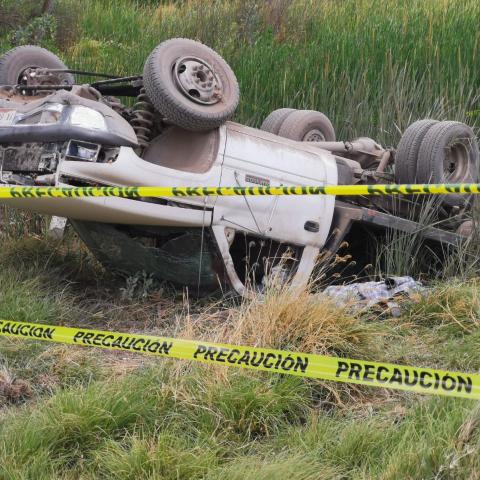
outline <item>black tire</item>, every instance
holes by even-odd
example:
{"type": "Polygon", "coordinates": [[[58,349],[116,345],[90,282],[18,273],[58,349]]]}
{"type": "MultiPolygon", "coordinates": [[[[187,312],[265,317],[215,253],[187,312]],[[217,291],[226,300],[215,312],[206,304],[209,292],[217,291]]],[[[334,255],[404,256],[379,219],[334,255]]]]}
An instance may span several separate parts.
{"type": "Polygon", "coordinates": [[[296,111],[295,109],[287,108],[282,108],[273,111],[266,117],[261,126],[260,129],[276,135],[278,134],[282,125],[284,121],[292,112],[296,111]]]}
{"type": "MultiPolygon", "coordinates": [[[[417,178],[419,182],[426,183],[477,183],[479,175],[479,147],[473,130],[468,126],[459,122],[447,121],[438,123],[431,127],[426,134],[421,144],[418,156],[417,169],[417,178]]],[[[450,194],[442,197],[443,204],[450,206],[466,206],[472,197],[470,195],[450,194]]]]}
{"type": "Polygon", "coordinates": [[[298,110],[288,115],[282,124],[279,131],[278,135],[287,138],[298,141],[309,141],[313,142],[322,141],[335,141],[336,137],[334,127],[328,118],[321,112],[305,110],[298,110]]]}
{"type": "Polygon", "coordinates": [[[198,42],[187,39],[177,38],[168,40],[157,46],[147,59],[144,69],[143,78],[145,89],[155,108],[171,123],[190,131],[203,131],[216,128],[233,116],[239,101],[239,86],[234,73],[222,57],[210,48],[198,42]],[[193,73],[194,65],[206,65],[203,78],[199,76],[200,72],[193,73]],[[189,84],[192,88],[186,89],[187,82],[194,82],[189,84]],[[220,87],[216,92],[212,91],[215,86],[220,87]],[[196,58],[193,62],[187,58],[196,58]],[[205,103],[207,97],[211,103],[205,103]]]}
{"type": "Polygon", "coordinates": [[[429,129],[439,121],[429,119],[424,119],[415,122],[408,127],[403,134],[398,145],[395,156],[395,178],[398,184],[409,184],[416,183],[417,179],[417,161],[421,143],[429,129]]]}
{"type": "MultiPolygon", "coordinates": [[[[43,48],[36,46],[27,45],[17,47],[9,51],[0,57],[0,85],[16,85],[20,83],[22,74],[27,68],[36,67],[58,69],[67,69],[67,66],[55,55],[51,52],[43,48]]],[[[67,73],[60,73],[55,75],[60,79],[60,84],[73,85],[75,81],[74,75],[67,73]]]]}

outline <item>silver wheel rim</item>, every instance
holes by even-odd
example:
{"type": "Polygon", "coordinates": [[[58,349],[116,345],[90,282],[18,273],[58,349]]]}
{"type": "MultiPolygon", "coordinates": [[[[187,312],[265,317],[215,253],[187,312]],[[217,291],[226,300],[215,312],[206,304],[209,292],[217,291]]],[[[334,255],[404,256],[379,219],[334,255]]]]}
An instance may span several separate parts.
{"type": "Polygon", "coordinates": [[[205,105],[213,105],[220,102],[224,94],[222,82],[210,64],[200,58],[189,56],[183,57],[176,61],[173,68],[173,74],[175,82],[177,86],[185,97],[194,102],[205,105]]]}
{"type": "Polygon", "coordinates": [[[322,131],[318,129],[312,129],[305,134],[302,141],[307,142],[320,142],[325,141],[325,137],[322,131]]]}
{"type": "Polygon", "coordinates": [[[451,182],[459,182],[464,180],[468,177],[469,171],[469,150],[467,145],[462,142],[457,142],[447,147],[443,166],[444,172],[444,179],[451,182]]]}

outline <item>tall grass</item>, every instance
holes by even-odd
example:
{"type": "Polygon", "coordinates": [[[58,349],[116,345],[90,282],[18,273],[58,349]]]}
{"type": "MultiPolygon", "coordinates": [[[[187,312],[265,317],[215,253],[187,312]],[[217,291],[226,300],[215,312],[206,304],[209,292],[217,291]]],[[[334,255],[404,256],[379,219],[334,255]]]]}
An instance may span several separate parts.
{"type": "Polygon", "coordinates": [[[477,59],[480,43],[477,26],[480,19],[480,4],[475,0],[374,1],[370,0],[294,0],[290,2],[264,2],[225,0],[173,2],[157,6],[121,0],[85,0],[81,24],[82,38],[64,52],[65,59],[73,66],[123,74],[141,73],[145,59],[156,44],[169,37],[190,37],[206,43],[220,52],[234,68],[241,86],[242,100],[236,116],[239,121],[258,126],[269,111],[283,106],[321,110],[332,119],[339,137],[347,139],[360,135],[369,135],[389,145],[395,145],[402,131],[415,119],[429,117],[477,121],[478,91],[477,59]]]}

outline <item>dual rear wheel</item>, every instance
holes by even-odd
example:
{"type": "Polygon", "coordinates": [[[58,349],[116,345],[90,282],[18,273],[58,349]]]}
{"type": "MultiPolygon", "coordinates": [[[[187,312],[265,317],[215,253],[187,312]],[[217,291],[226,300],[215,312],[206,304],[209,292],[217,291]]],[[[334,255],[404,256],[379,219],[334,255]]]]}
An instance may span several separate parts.
{"type": "Polygon", "coordinates": [[[311,110],[298,110],[287,108],[283,108],[274,111],[268,115],[262,124],[261,129],[268,132],[297,141],[311,142],[332,141],[336,140],[335,130],[330,120],[323,113],[311,110]]]}
{"type": "MultiPolygon", "coordinates": [[[[415,122],[409,126],[402,136],[396,152],[395,165],[395,178],[397,183],[404,183],[408,184],[421,183],[477,183],[479,178],[479,147],[473,130],[468,126],[460,122],[448,121],[441,122],[428,119],[415,122]]],[[[445,206],[454,207],[464,207],[472,200],[470,195],[450,194],[442,197],[442,202],[445,206]]]]}

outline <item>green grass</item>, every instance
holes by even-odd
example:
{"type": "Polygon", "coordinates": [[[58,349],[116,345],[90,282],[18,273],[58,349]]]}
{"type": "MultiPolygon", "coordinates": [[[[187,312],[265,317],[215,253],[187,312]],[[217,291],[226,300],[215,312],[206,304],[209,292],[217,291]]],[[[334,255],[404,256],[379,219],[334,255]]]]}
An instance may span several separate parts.
{"type": "MultiPolygon", "coordinates": [[[[471,479],[480,477],[480,403],[314,381],[149,359],[138,356],[0,338],[0,479],[244,479],[266,480],[275,479],[471,479]],[[19,397],[6,395],[6,387],[27,383],[29,394],[19,397]]],[[[480,4],[474,0],[316,0],[261,2],[228,0],[163,2],[115,0],[86,0],[74,9],[79,25],[69,29],[67,0],[61,1],[63,42],[57,39],[56,50],[70,66],[127,75],[142,71],[144,60],[156,44],[169,37],[189,37],[203,41],[220,52],[232,66],[241,84],[242,100],[235,119],[257,127],[271,110],[282,107],[322,110],[332,119],[341,140],[366,134],[388,145],[396,145],[404,128],[420,117],[459,119],[477,127],[480,4]]],[[[0,317],[14,319],[132,331],[143,331],[267,345],[429,367],[473,372],[480,370],[480,319],[478,271],[478,253],[470,257],[465,250],[447,264],[427,296],[403,302],[403,316],[397,319],[371,312],[354,313],[326,304],[320,295],[306,293],[294,298],[281,291],[242,305],[226,301],[216,304],[179,299],[168,291],[136,297],[125,284],[104,272],[71,233],[60,244],[45,239],[45,220],[38,216],[2,210],[0,289],[0,317]],[[462,261],[475,265],[466,275],[462,261]],[[447,273],[460,277],[445,281],[447,273]]],[[[411,257],[423,254],[414,238],[393,238],[378,267],[384,272],[411,272],[411,257]]],[[[9,48],[7,38],[1,37],[0,52],[9,48]]]]}
{"type": "MultiPolygon", "coordinates": [[[[0,338],[0,386],[4,375],[27,382],[32,392],[25,398],[11,400],[0,394],[0,479],[42,478],[193,479],[247,478],[276,479],[287,475],[293,479],[422,478],[475,478],[479,475],[480,419],[478,402],[436,398],[372,388],[336,384],[171,361],[154,360],[132,355],[0,338]]],[[[253,320],[268,312],[270,321],[256,323],[259,345],[288,345],[290,349],[327,352],[346,351],[359,358],[473,372],[480,368],[479,341],[478,281],[439,283],[426,296],[402,303],[404,314],[400,319],[377,316],[371,312],[351,315],[339,308],[336,313],[342,320],[336,326],[334,307],[322,303],[318,294],[303,295],[295,301],[283,292],[250,304],[189,305],[188,314],[177,308],[169,320],[154,324],[135,323],[135,318],[125,319],[133,311],[141,321],[147,305],[155,299],[155,292],[134,307],[120,300],[121,292],[96,293],[96,308],[108,308],[115,303],[120,312],[95,316],[83,292],[90,285],[77,276],[83,262],[81,254],[71,255],[71,238],[57,248],[56,260],[32,267],[32,251],[40,258],[52,245],[46,240],[38,240],[35,249],[12,243],[1,256],[6,267],[0,273],[0,292],[8,292],[7,280],[14,278],[18,297],[5,295],[1,308],[9,308],[13,319],[21,316],[29,302],[30,314],[42,321],[84,325],[161,333],[213,338],[221,332],[227,340],[249,341],[253,320]],[[311,305],[309,318],[296,332],[285,326],[306,313],[297,304],[311,305]],[[44,279],[55,276],[55,281],[42,285],[44,279]],[[15,261],[15,277],[8,259],[15,261]]]]}
{"type": "Polygon", "coordinates": [[[427,117],[476,120],[477,115],[466,115],[478,108],[478,81],[476,67],[480,38],[476,27],[480,19],[480,5],[474,0],[459,2],[452,0],[400,1],[396,0],[373,1],[369,0],[322,1],[296,0],[285,11],[279,5],[290,2],[270,2],[278,7],[260,6],[251,1],[192,1],[157,7],[143,7],[131,1],[87,0],[81,23],[82,38],[64,53],[65,59],[76,66],[111,71],[118,74],[131,74],[141,72],[146,58],[156,44],[169,37],[186,37],[198,39],[218,50],[228,61],[236,73],[241,86],[242,100],[236,117],[239,121],[258,126],[269,112],[276,108],[285,107],[316,109],[324,112],[332,119],[339,137],[347,139],[360,135],[369,135],[389,145],[396,145],[401,132],[416,119],[427,117]]]}
{"type": "MultiPolygon", "coordinates": [[[[477,26],[480,19],[480,4],[475,0],[426,0],[422,1],[406,0],[305,0],[261,2],[233,0],[191,0],[183,2],[133,2],[129,0],[84,0],[81,6],[69,0],[58,0],[58,21],[62,31],[56,48],[69,66],[128,75],[142,72],[145,59],[160,41],[173,37],[185,37],[197,39],[218,50],[232,66],[240,82],[242,98],[236,117],[241,122],[258,126],[270,111],[282,107],[305,108],[323,111],[333,120],[339,138],[348,139],[361,135],[371,136],[387,145],[396,145],[403,130],[416,119],[429,117],[465,120],[476,125],[478,118],[478,77],[476,67],[480,43],[477,26]],[[70,25],[69,34],[64,25],[70,25]]],[[[9,48],[8,41],[0,39],[0,50],[9,48]]],[[[46,41],[46,46],[51,47],[51,40],[46,41]]]]}
{"type": "Polygon", "coordinates": [[[95,381],[85,388],[58,392],[48,400],[35,406],[10,412],[3,420],[0,430],[0,472],[3,478],[111,478],[122,479],[145,478],[250,478],[259,479],[282,478],[288,474],[293,479],[344,478],[435,478],[475,478],[480,472],[478,450],[480,439],[478,425],[480,418],[478,404],[466,401],[439,399],[427,399],[396,409],[388,403],[362,415],[346,410],[327,413],[315,406],[307,387],[298,380],[233,372],[222,382],[212,381],[211,371],[185,369],[180,376],[168,365],[142,370],[117,381],[95,381]]]}

